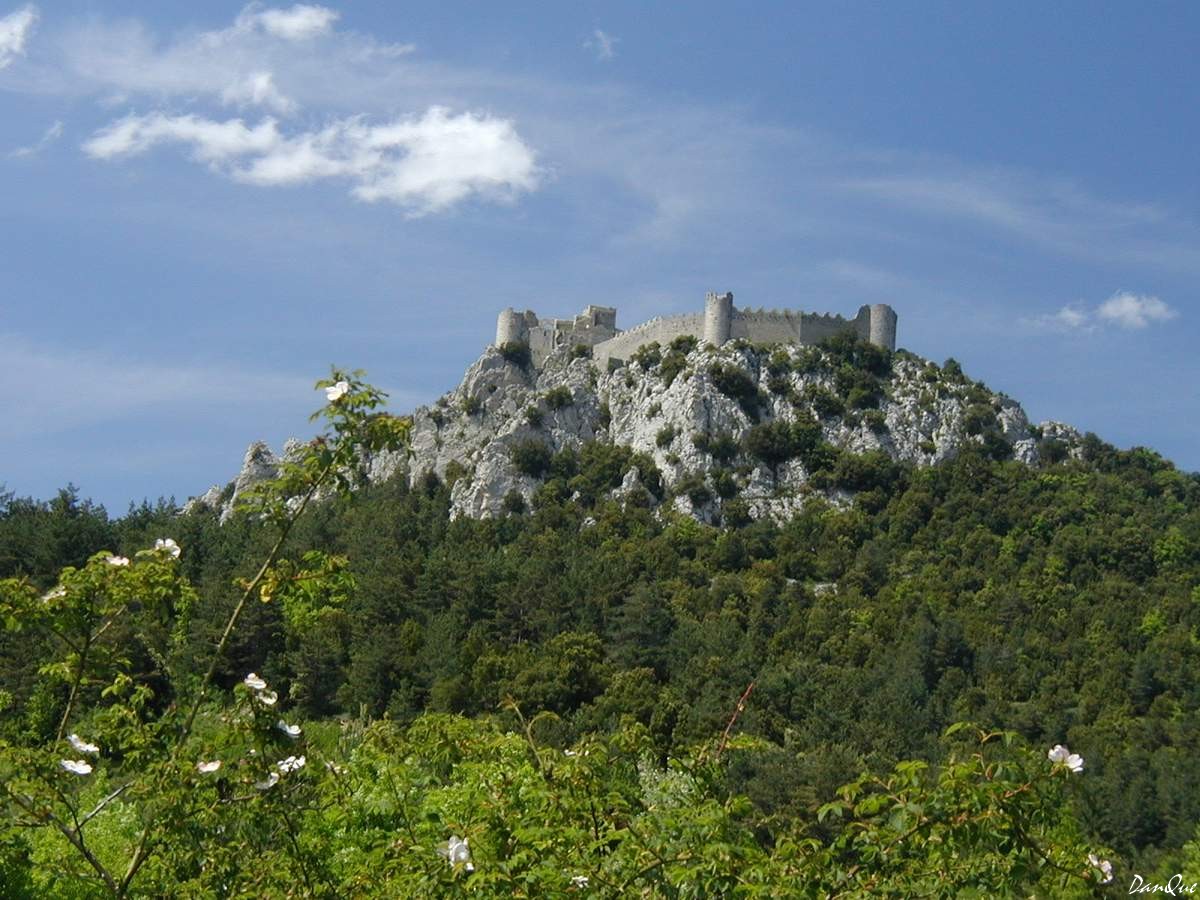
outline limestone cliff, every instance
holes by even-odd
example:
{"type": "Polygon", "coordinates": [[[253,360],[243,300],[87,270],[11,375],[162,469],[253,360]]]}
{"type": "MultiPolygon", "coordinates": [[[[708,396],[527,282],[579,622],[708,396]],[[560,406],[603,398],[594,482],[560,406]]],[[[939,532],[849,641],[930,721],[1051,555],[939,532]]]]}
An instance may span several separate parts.
{"type": "MultiPolygon", "coordinates": [[[[414,482],[429,472],[452,482],[453,515],[487,517],[537,505],[537,492],[557,473],[559,493],[572,482],[553,458],[596,442],[630,449],[627,468],[605,487],[608,496],[677,510],[712,523],[730,515],[785,518],[816,491],[840,504],[864,487],[853,473],[867,462],[888,458],[926,466],[953,457],[967,444],[978,443],[990,454],[1035,465],[1043,455],[1078,455],[1081,437],[1073,428],[1053,421],[1032,427],[1018,403],[962,376],[956,364],[941,368],[904,351],[855,357],[863,348],[761,347],[737,340],[716,350],[689,339],[645,347],[626,365],[604,372],[578,351],[555,352],[538,371],[490,347],[468,370],[457,389],[414,413],[412,457],[388,453],[370,461],[370,479],[377,482],[399,476],[414,482]]],[[[265,446],[254,444],[232,489],[214,490],[192,503],[220,507],[226,516],[236,493],[270,473],[273,459],[265,446]]]]}

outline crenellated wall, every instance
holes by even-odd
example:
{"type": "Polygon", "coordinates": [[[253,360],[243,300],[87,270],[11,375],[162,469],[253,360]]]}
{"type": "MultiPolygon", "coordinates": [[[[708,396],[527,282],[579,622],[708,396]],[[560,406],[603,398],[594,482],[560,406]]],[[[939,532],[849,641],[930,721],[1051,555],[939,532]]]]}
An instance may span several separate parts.
{"type": "Polygon", "coordinates": [[[592,347],[593,357],[603,370],[611,360],[626,360],[642,345],[654,342],[664,346],[677,337],[689,334],[717,347],[732,339],[745,339],[755,343],[785,343],[812,344],[849,330],[863,339],[889,350],[895,350],[897,316],[889,305],[861,306],[853,320],[839,315],[808,313],[797,310],[735,309],[731,293],[708,293],[704,312],[657,317],[625,331],[616,329],[616,308],[589,306],[573,319],[539,319],[531,310],[520,314],[508,308],[500,314],[497,325],[496,346],[511,342],[528,342],[534,364],[540,368],[548,356],[557,349],[582,344],[592,347]]]}

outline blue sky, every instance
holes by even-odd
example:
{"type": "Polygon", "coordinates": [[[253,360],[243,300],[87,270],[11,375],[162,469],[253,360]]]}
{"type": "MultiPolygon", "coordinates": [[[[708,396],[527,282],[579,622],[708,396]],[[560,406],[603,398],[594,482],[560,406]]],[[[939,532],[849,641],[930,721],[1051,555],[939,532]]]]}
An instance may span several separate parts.
{"type": "Polygon", "coordinates": [[[699,307],[707,290],[733,290],[737,304],[852,314],[862,303],[890,302],[899,313],[898,344],[939,361],[954,355],[971,375],[1020,400],[1033,419],[1062,419],[1122,446],[1149,445],[1188,470],[1200,469],[1197,363],[1200,220],[1198,5],[897,3],[893,4],[391,3],[290,4],[72,1],[7,6],[0,0],[0,352],[7,389],[0,394],[0,482],[20,495],[47,496],[69,481],[116,513],[144,497],[193,495],[235,474],[247,442],[307,434],[313,382],[333,364],[364,368],[403,412],[450,389],[494,333],[495,314],[506,305],[568,316],[589,302],[618,306],[618,325],[699,307]]]}

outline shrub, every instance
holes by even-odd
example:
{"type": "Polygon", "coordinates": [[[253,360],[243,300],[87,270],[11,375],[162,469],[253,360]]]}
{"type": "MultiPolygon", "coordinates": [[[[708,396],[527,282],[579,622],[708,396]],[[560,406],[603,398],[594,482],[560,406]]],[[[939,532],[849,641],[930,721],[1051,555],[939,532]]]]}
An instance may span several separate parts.
{"type": "Polygon", "coordinates": [[[510,451],[510,458],[515,469],[522,474],[535,478],[542,478],[550,468],[552,455],[545,443],[539,440],[532,439],[515,444],[510,451]]]}
{"type": "Polygon", "coordinates": [[[531,352],[528,343],[522,342],[506,342],[499,347],[499,352],[506,361],[526,370],[532,363],[531,352]]]}
{"type": "Polygon", "coordinates": [[[593,350],[591,346],[579,343],[574,345],[571,352],[571,359],[592,358],[593,354],[593,350]]]}
{"type": "Polygon", "coordinates": [[[640,366],[644,371],[648,371],[658,364],[662,361],[661,345],[656,341],[641,346],[631,355],[630,360],[640,366]]]}
{"type": "Polygon", "coordinates": [[[544,413],[542,409],[535,405],[531,405],[526,410],[526,418],[530,426],[534,428],[539,428],[543,425],[544,413]]]}
{"type": "Polygon", "coordinates": [[[735,400],[750,419],[757,421],[760,414],[761,397],[756,384],[747,373],[736,367],[716,363],[709,368],[709,375],[717,389],[726,396],[735,400]]]}
{"type": "Polygon", "coordinates": [[[673,425],[668,425],[658,431],[656,438],[656,446],[663,448],[667,447],[672,444],[678,433],[677,429],[673,425]]]}
{"type": "Polygon", "coordinates": [[[811,406],[819,418],[824,419],[842,415],[845,410],[843,401],[827,389],[815,385],[811,385],[805,389],[801,399],[811,406]]]}
{"type": "Polygon", "coordinates": [[[546,403],[551,409],[556,410],[564,408],[573,404],[574,400],[571,390],[565,386],[559,386],[547,392],[544,399],[546,403]]]}
{"type": "Polygon", "coordinates": [[[480,412],[482,408],[482,401],[476,396],[469,395],[464,397],[461,402],[461,407],[465,415],[472,416],[480,412]]]}

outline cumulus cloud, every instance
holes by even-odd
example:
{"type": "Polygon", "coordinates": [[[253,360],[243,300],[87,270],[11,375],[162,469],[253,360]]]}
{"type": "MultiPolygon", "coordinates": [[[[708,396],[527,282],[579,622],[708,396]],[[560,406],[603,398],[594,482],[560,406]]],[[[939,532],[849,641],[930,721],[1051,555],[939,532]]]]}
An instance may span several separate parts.
{"type": "Polygon", "coordinates": [[[1039,330],[1067,332],[1090,332],[1104,325],[1113,325],[1128,330],[1142,329],[1153,323],[1164,322],[1176,318],[1178,313],[1159,298],[1122,291],[1092,309],[1078,303],[1065,306],[1054,313],[1023,319],[1025,324],[1039,330]]]}
{"type": "Polygon", "coordinates": [[[107,160],[138,155],[160,144],[182,144],[190,147],[193,157],[242,182],[263,186],[290,185],[335,178],[350,182],[352,195],[367,202],[388,201],[406,208],[413,216],[442,211],[474,194],[499,199],[536,188],[539,179],[534,154],[520,137],[511,121],[474,113],[453,114],[442,107],[432,107],[421,116],[373,125],[360,117],[338,120],[319,130],[284,134],[272,118],[250,127],[240,119],[217,121],[192,115],[170,116],[160,113],[127,117],[97,132],[83,147],[94,158],[107,160]]]}
{"type": "Polygon", "coordinates": [[[3,69],[12,63],[15,58],[23,53],[28,38],[37,19],[37,9],[31,5],[26,5],[5,16],[0,19],[0,69],[3,69]]]}
{"type": "Polygon", "coordinates": [[[1142,329],[1153,323],[1164,322],[1176,318],[1178,313],[1157,297],[1132,294],[1128,292],[1119,292],[1101,304],[1097,312],[1099,318],[1127,329],[1142,329]]]}
{"type": "Polygon", "coordinates": [[[600,29],[595,29],[591,37],[584,42],[584,47],[593,51],[599,61],[607,61],[613,59],[615,55],[615,46],[619,39],[600,29]]]}
{"type": "Polygon", "coordinates": [[[252,106],[261,106],[285,115],[295,111],[297,104],[279,91],[274,82],[274,78],[271,72],[255,72],[231,83],[223,91],[221,97],[224,103],[241,107],[252,106]]]}
{"type": "Polygon", "coordinates": [[[318,5],[297,4],[287,9],[271,8],[264,9],[261,3],[253,3],[246,7],[238,17],[235,27],[243,29],[260,28],[268,34],[290,41],[308,40],[329,32],[340,14],[335,11],[318,5]]]}

